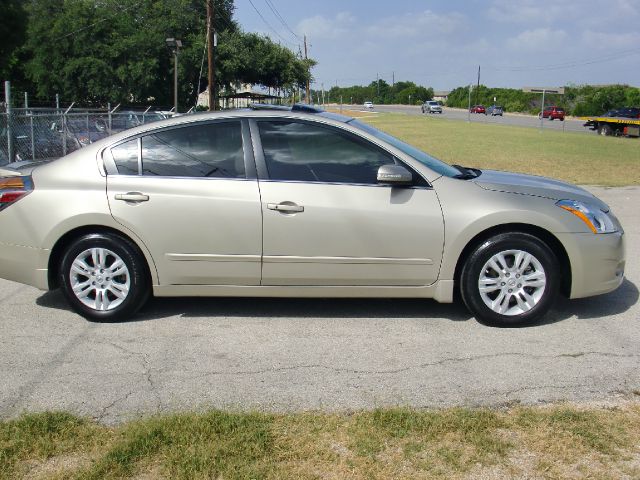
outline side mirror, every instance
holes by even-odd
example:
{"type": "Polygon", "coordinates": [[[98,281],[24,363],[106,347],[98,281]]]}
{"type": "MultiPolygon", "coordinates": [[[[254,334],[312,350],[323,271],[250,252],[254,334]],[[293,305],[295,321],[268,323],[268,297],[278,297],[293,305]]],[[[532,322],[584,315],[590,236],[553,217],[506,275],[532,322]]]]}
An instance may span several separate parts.
{"type": "Polygon", "coordinates": [[[380,166],[377,173],[377,182],[381,184],[386,184],[395,186],[406,185],[411,185],[413,182],[413,175],[406,168],[400,165],[392,164],[380,166]]]}

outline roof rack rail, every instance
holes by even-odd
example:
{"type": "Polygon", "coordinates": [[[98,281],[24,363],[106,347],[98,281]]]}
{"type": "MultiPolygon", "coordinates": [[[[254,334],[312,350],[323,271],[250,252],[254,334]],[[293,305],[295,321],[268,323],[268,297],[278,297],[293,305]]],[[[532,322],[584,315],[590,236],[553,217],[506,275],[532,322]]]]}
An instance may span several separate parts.
{"type": "Polygon", "coordinates": [[[305,104],[301,103],[297,103],[292,106],[280,105],[257,103],[251,103],[248,107],[254,110],[270,110],[289,111],[311,113],[321,113],[325,111],[322,108],[312,105],[305,104]]]}
{"type": "Polygon", "coordinates": [[[290,111],[292,107],[281,105],[268,104],[258,103],[251,103],[248,105],[250,109],[257,110],[281,110],[290,111]]]}
{"type": "Polygon", "coordinates": [[[311,113],[320,113],[325,111],[322,108],[307,104],[299,103],[297,103],[292,106],[291,110],[294,111],[304,112],[311,113]]]}

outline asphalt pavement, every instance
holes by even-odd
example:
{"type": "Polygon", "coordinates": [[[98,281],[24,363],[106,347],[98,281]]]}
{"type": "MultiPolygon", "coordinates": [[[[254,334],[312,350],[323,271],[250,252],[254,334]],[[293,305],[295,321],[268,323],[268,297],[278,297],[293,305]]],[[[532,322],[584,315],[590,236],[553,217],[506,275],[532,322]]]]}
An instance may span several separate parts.
{"type": "Polygon", "coordinates": [[[346,411],[394,405],[425,407],[532,404],[564,400],[580,402],[608,402],[640,395],[640,261],[640,187],[614,188],[589,188],[611,205],[626,229],[628,249],[627,278],[617,291],[594,298],[559,302],[542,325],[517,329],[490,328],[477,323],[460,304],[445,305],[423,300],[180,299],[153,299],[133,322],[115,324],[90,323],[70,311],[59,291],[46,292],[0,279],[0,417],[13,417],[25,411],[66,410],[111,424],[146,414],[218,407],[237,410],[293,411],[308,410],[346,411]]]}
{"type": "MultiPolygon", "coordinates": [[[[422,114],[420,106],[398,105],[375,105],[374,110],[364,109],[358,105],[342,107],[345,108],[370,112],[377,112],[400,113],[411,115],[424,115],[437,119],[459,121],[470,121],[476,123],[485,123],[536,128],[541,128],[559,131],[588,133],[593,135],[597,134],[584,126],[584,120],[568,118],[563,121],[546,119],[541,122],[537,116],[515,113],[510,113],[506,112],[503,116],[495,116],[480,114],[470,114],[464,109],[443,107],[443,114],[422,114]]],[[[334,105],[333,108],[339,108],[334,105]]]]}

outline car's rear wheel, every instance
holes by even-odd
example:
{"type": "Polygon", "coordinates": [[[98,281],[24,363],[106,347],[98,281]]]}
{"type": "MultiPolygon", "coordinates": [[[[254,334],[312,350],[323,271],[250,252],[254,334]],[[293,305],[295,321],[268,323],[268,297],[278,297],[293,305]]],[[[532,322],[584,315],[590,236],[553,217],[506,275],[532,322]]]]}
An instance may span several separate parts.
{"type": "Polygon", "coordinates": [[[67,299],[74,310],[86,318],[97,321],[107,322],[124,320],[135,314],[148,298],[150,292],[145,267],[145,260],[134,245],[129,241],[117,235],[104,233],[105,234],[88,234],[77,239],[70,244],[63,256],[59,267],[60,284],[67,299]]]}
{"type": "Polygon", "coordinates": [[[475,248],[465,262],[460,277],[460,289],[464,302],[478,320],[489,325],[504,327],[530,324],[540,319],[550,308],[555,298],[559,285],[558,261],[550,248],[535,236],[523,233],[506,233],[497,235],[483,242],[475,248]]]}

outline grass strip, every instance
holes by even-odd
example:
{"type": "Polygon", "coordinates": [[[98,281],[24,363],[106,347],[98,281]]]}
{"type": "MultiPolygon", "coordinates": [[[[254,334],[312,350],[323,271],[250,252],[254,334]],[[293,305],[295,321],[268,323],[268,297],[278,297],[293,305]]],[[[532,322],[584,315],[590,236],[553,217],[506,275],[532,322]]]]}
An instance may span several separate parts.
{"type": "Polygon", "coordinates": [[[29,414],[0,423],[0,478],[93,479],[165,478],[170,479],[309,479],[317,478],[393,479],[536,478],[640,478],[640,404],[631,402],[612,408],[581,407],[562,405],[538,407],[515,407],[504,410],[457,408],[429,411],[399,408],[340,414],[310,413],[279,414],[212,411],[150,417],[111,427],[60,412],[29,414]]]}
{"type": "Polygon", "coordinates": [[[403,140],[448,163],[487,169],[502,170],[546,176],[584,185],[619,186],[640,185],[640,139],[604,137],[593,134],[547,130],[542,132],[534,128],[458,121],[439,118],[397,114],[365,114],[353,112],[354,116],[403,140]]]}

